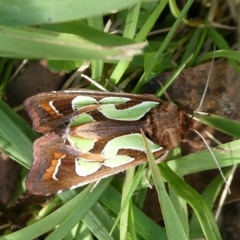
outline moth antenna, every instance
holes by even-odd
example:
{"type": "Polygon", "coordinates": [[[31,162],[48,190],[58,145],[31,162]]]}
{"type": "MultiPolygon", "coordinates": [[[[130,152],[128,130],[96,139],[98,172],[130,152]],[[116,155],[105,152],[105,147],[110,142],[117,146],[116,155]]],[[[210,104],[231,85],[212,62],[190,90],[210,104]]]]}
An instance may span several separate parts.
{"type": "Polygon", "coordinates": [[[202,107],[203,102],[206,95],[207,90],[209,85],[211,75],[213,67],[214,60],[215,54],[215,44],[214,46],[214,53],[211,63],[208,75],[206,84],[201,100],[197,109],[197,110],[194,111],[194,114],[199,112],[201,107],[202,107]]]}
{"type": "Polygon", "coordinates": [[[229,194],[231,193],[230,188],[228,184],[228,182],[225,177],[217,160],[214,154],[205,139],[197,130],[193,129],[190,129],[196,133],[196,134],[200,135],[199,136],[203,141],[210,152],[218,168],[223,179],[225,183],[226,189],[227,189],[229,194]]]}
{"type": "Polygon", "coordinates": [[[91,78],[84,74],[81,74],[81,76],[97,87],[99,89],[105,92],[108,92],[104,87],[96,82],[91,78]]]}
{"type": "MultiPolygon", "coordinates": [[[[225,187],[227,190],[229,194],[231,193],[230,188],[226,179],[216,158],[214,154],[204,138],[199,132],[194,129],[192,129],[194,132],[198,134],[203,141],[210,152],[218,168],[223,179],[225,183],[225,187]]],[[[214,44],[214,54],[211,63],[208,75],[206,84],[201,100],[197,109],[194,113],[195,114],[199,112],[201,107],[202,107],[203,102],[206,95],[207,90],[209,85],[211,73],[212,73],[213,65],[214,61],[215,51],[216,49],[214,44]]]]}

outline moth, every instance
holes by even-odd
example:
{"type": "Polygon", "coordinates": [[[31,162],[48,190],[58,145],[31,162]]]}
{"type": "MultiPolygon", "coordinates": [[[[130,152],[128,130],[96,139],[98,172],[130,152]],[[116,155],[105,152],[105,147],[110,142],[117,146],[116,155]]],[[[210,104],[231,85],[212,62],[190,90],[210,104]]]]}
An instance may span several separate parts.
{"type": "Polygon", "coordinates": [[[26,186],[30,193],[41,195],[48,195],[58,193],[67,189],[72,189],[101,179],[123,171],[133,166],[136,166],[146,162],[146,154],[140,131],[141,128],[146,136],[152,152],[155,158],[159,158],[170,149],[177,147],[193,124],[192,119],[184,111],[179,109],[173,102],[163,101],[153,95],[149,95],[145,94],[141,95],[124,93],[115,93],[81,90],[75,90],[71,91],[63,91],[38,94],[25,100],[24,105],[33,122],[33,128],[44,135],[34,142],[33,153],[34,159],[26,181],[26,186]]]}

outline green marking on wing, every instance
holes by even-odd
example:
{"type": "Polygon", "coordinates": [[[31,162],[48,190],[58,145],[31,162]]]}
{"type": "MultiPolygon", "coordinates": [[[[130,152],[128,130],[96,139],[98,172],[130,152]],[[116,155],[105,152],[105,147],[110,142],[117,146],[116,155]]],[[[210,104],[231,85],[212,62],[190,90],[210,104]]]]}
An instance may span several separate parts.
{"type": "Polygon", "coordinates": [[[84,152],[88,152],[92,149],[93,149],[94,146],[96,141],[93,139],[77,137],[78,136],[73,136],[69,135],[68,138],[69,141],[72,146],[77,148],[81,151],[84,152]]]}
{"type": "Polygon", "coordinates": [[[136,105],[126,109],[116,109],[115,105],[113,104],[106,104],[99,107],[99,111],[106,117],[109,119],[127,121],[135,121],[140,119],[148,112],[153,108],[157,106],[160,103],[156,102],[149,101],[145,101],[138,104],[136,105]]]}
{"type": "Polygon", "coordinates": [[[104,165],[104,166],[112,168],[121,166],[130,162],[134,161],[135,159],[130,157],[126,155],[119,155],[111,157],[110,157],[105,160],[104,161],[102,165],[104,165]]]}
{"type": "Polygon", "coordinates": [[[86,123],[95,122],[95,121],[92,116],[86,113],[81,113],[83,114],[80,114],[71,121],[70,126],[71,127],[78,126],[82,125],[86,123]]]}
{"type": "Polygon", "coordinates": [[[77,110],[81,109],[81,108],[92,104],[96,104],[97,102],[98,101],[94,98],[87,96],[79,96],[75,97],[72,101],[72,108],[74,111],[77,110]]]}
{"type": "MultiPolygon", "coordinates": [[[[107,156],[105,157],[112,156],[110,157],[117,156],[118,151],[121,149],[129,149],[136,150],[144,152],[145,151],[145,147],[142,140],[141,134],[135,133],[137,134],[131,134],[117,137],[108,142],[105,146],[102,152],[102,155],[107,156]]],[[[151,151],[154,152],[162,149],[162,147],[156,144],[148,139],[148,141],[151,151]]]]}
{"type": "Polygon", "coordinates": [[[130,98],[120,97],[106,97],[102,98],[99,102],[99,103],[104,104],[123,104],[131,100],[130,98]]]}
{"type": "Polygon", "coordinates": [[[104,162],[90,161],[80,157],[75,160],[75,167],[76,173],[80,176],[87,176],[94,173],[98,171],[102,165],[103,165],[110,168],[118,167],[133,161],[135,159],[128,156],[121,156],[117,155],[119,156],[114,156],[111,158],[107,158],[104,162]]]}
{"type": "Polygon", "coordinates": [[[101,162],[88,161],[84,159],[80,158],[77,158],[75,161],[75,167],[76,173],[80,176],[87,176],[94,173],[98,171],[102,164],[101,163],[101,162]]]}
{"type": "MultiPolygon", "coordinates": [[[[141,134],[136,133],[136,134],[125,135],[113,139],[106,144],[103,150],[101,155],[105,158],[102,162],[92,160],[90,161],[80,157],[75,160],[75,164],[76,172],[79,176],[87,176],[94,173],[98,171],[102,165],[106,167],[113,168],[121,166],[131,162],[136,159],[127,155],[118,155],[118,151],[121,149],[129,149],[136,150],[144,152],[145,151],[145,147],[142,141],[141,134]]],[[[91,139],[85,139],[83,140],[79,138],[75,137],[71,137],[76,147],[79,144],[82,151],[84,145],[86,145],[84,152],[92,147],[90,146],[94,146],[95,141],[91,139]]],[[[147,139],[149,145],[152,152],[158,151],[162,149],[162,147],[147,139]]]]}

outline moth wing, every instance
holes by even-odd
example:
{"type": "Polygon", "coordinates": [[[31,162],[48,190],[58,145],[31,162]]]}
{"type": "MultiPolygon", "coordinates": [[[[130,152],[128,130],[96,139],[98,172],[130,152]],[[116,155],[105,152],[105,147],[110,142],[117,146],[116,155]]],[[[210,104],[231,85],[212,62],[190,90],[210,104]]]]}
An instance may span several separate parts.
{"type": "MultiPolygon", "coordinates": [[[[64,139],[53,133],[46,135],[35,141],[34,146],[34,160],[26,181],[27,188],[31,193],[39,195],[49,195],[54,194],[63,190],[76,188],[99,180],[123,171],[131,167],[139,165],[146,162],[146,155],[144,152],[136,151],[132,153],[135,157],[134,161],[115,167],[108,167],[103,165],[95,172],[86,176],[79,176],[76,172],[76,166],[75,168],[76,159],[84,155],[85,154],[68,145],[66,145],[64,139]]],[[[160,156],[166,151],[163,149],[154,153],[154,157],[160,156]]],[[[121,154],[131,154],[130,150],[124,149],[121,154]]]]}
{"type": "MultiPolygon", "coordinates": [[[[107,99],[111,97],[120,99],[122,98],[129,99],[125,106],[137,104],[144,101],[148,101],[161,102],[158,98],[153,95],[139,95],[123,93],[114,93],[93,91],[79,90],[73,90],[71,91],[63,91],[47,93],[43,93],[35,95],[25,100],[24,107],[33,121],[33,127],[36,131],[44,133],[48,133],[52,131],[59,133],[65,128],[67,124],[72,118],[80,113],[87,112],[89,109],[86,107],[81,110],[75,110],[73,104],[73,100],[80,96],[84,98],[92,99],[98,102],[103,99],[107,99]]],[[[93,104],[95,103],[90,101],[87,106],[95,105],[93,104]]]]}

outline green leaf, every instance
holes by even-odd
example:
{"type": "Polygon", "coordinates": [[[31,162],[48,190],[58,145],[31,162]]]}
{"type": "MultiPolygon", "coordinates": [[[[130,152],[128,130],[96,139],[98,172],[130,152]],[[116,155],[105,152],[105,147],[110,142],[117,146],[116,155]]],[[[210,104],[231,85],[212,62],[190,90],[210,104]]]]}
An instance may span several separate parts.
{"type": "Polygon", "coordinates": [[[188,202],[188,203],[193,209],[197,216],[200,223],[206,239],[212,239],[210,240],[217,239],[221,239],[220,233],[219,231],[212,212],[200,194],[198,193],[185,182],[180,178],[168,167],[166,163],[161,163],[159,166],[161,173],[164,178],[169,184],[169,186],[175,190],[178,195],[186,201],[188,202]]]}
{"type": "MultiPolygon", "coordinates": [[[[112,178],[107,178],[100,182],[93,192],[90,191],[93,187],[93,184],[91,184],[75,197],[67,202],[66,204],[57,210],[46,217],[29,226],[11,234],[5,236],[4,239],[14,240],[21,239],[32,239],[36,238],[49,231],[55,229],[46,239],[50,240],[51,239],[59,239],[59,235],[63,238],[67,235],[72,228],[84,217],[95,203],[110,182],[112,178]],[[57,226],[59,224],[58,228],[55,228],[57,226]]],[[[68,194],[66,191],[65,195],[68,194]]]]}
{"type": "MultiPolygon", "coordinates": [[[[183,19],[187,12],[193,2],[193,0],[189,0],[185,5],[182,11],[177,19],[164,39],[164,40],[156,53],[155,60],[155,61],[152,66],[152,69],[154,69],[154,67],[158,60],[162,58],[163,53],[166,49],[166,48],[170,41],[173,36],[173,35],[183,19]]],[[[149,76],[148,76],[144,74],[140,80],[138,82],[133,91],[133,93],[135,93],[139,92],[140,87],[146,83],[149,79],[149,76]]],[[[149,71],[150,73],[150,70],[149,71]]]]}
{"type": "Polygon", "coordinates": [[[99,2],[95,0],[70,0],[66,1],[50,0],[46,1],[30,0],[24,0],[20,1],[16,0],[12,0],[8,2],[0,2],[0,24],[9,25],[28,25],[30,26],[35,25],[39,25],[45,23],[49,23],[47,24],[58,22],[70,21],[92,17],[110,13],[111,12],[120,10],[125,9],[139,3],[139,0],[127,0],[115,1],[107,0],[99,4],[99,2]]]}
{"type": "Polygon", "coordinates": [[[0,144],[1,150],[7,154],[22,165],[29,168],[31,163],[32,157],[32,144],[33,140],[37,138],[38,135],[33,131],[19,115],[14,112],[12,108],[11,108],[4,102],[0,98],[0,144]]]}
{"type": "Polygon", "coordinates": [[[111,214],[109,214],[109,211],[100,204],[96,203],[89,211],[85,217],[84,217],[83,221],[86,225],[91,231],[97,239],[101,240],[105,240],[109,239],[110,240],[114,239],[118,240],[119,238],[119,231],[117,228],[110,234],[111,229],[113,225],[113,218],[111,214]],[[101,230],[101,231],[98,230],[102,229],[101,230]]]}
{"type": "MultiPolygon", "coordinates": [[[[167,240],[166,234],[164,230],[157,224],[153,221],[138,208],[137,207],[133,205],[132,207],[135,221],[134,222],[135,228],[137,233],[145,239],[150,240],[154,240],[158,239],[167,240]]],[[[102,203],[109,209],[113,211],[114,213],[118,214],[121,206],[121,194],[115,189],[111,186],[108,186],[108,187],[105,191],[101,196],[99,200],[102,203]]]]}
{"type": "Polygon", "coordinates": [[[236,121],[223,117],[212,114],[208,115],[201,115],[197,116],[197,119],[200,119],[201,122],[206,124],[218,130],[235,137],[238,138],[240,138],[240,123],[236,121]]]}
{"type": "Polygon", "coordinates": [[[136,45],[136,44],[119,47],[118,46],[114,47],[103,46],[89,41],[82,37],[71,34],[61,33],[57,33],[33,28],[15,27],[7,27],[1,26],[0,36],[1,40],[0,49],[0,55],[5,57],[22,58],[39,59],[41,58],[59,60],[78,60],[85,59],[83,60],[100,59],[110,60],[131,59],[136,54],[140,53],[145,44],[136,45]]]}
{"type": "MultiPolygon", "coordinates": [[[[175,160],[171,160],[167,162],[168,166],[179,176],[183,176],[194,173],[217,168],[217,166],[209,150],[205,150],[192,154],[190,154],[186,156],[179,158],[175,160]]],[[[231,165],[240,163],[240,140],[238,140],[223,144],[218,146],[219,149],[214,148],[212,150],[220,166],[220,167],[233,166],[231,165]]]]}
{"type": "MultiPolygon", "coordinates": [[[[219,173],[208,185],[202,194],[202,196],[204,199],[209,208],[212,209],[214,206],[215,202],[221,191],[223,186],[224,182],[221,175],[219,173]]],[[[203,235],[202,229],[200,224],[195,213],[193,213],[190,223],[190,235],[191,239],[198,239],[202,237],[203,235]]],[[[223,170],[225,177],[229,176],[229,175],[231,171],[232,167],[229,167],[223,170]]]]}
{"type": "MultiPolygon", "coordinates": [[[[162,0],[164,1],[160,1],[159,3],[151,14],[148,19],[135,38],[136,42],[139,42],[144,41],[147,36],[147,35],[151,30],[157,20],[159,16],[162,12],[166,6],[168,2],[167,0],[162,0]]],[[[113,84],[116,85],[120,80],[122,76],[128,67],[130,63],[131,62],[123,60],[119,62],[115,68],[110,78],[113,84]]]]}
{"type": "Polygon", "coordinates": [[[159,203],[160,203],[163,216],[167,233],[169,239],[188,239],[177,213],[171,201],[165,188],[163,179],[160,173],[155,160],[148,145],[147,139],[146,138],[143,132],[142,133],[143,139],[146,149],[148,159],[150,168],[152,172],[153,179],[158,195],[159,203]]]}

